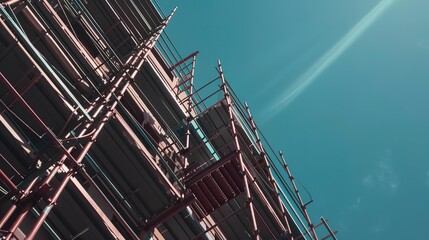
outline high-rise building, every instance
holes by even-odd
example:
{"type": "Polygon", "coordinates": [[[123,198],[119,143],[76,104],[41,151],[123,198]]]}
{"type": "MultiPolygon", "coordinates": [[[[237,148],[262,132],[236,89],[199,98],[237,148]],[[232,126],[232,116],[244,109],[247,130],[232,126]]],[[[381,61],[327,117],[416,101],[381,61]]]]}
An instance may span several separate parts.
{"type": "Polygon", "coordinates": [[[320,224],[313,224],[293,178],[282,156],[274,153],[254,121],[247,105],[239,100],[225,78],[220,61],[217,67],[218,74],[210,82],[194,83],[194,70],[198,51],[182,58],[164,30],[174,14],[174,10],[166,17],[155,1],[142,0],[5,0],[0,7],[0,239],[319,239],[336,238],[324,219],[320,224]]]}

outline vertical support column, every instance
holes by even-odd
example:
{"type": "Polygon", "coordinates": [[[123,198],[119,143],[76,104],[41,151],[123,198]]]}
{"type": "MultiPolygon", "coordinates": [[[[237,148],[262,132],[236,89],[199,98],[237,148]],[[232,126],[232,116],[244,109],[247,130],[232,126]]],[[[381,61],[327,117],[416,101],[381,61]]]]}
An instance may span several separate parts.
{"type": "MultiPolygon", "coordinates": [[[[188,160],[190,144],[190,134],[191,136],[190,127],[192,119],[191,115],[189,115],[186,120],[186,130],[185,137],[186,135],[185,145],[184,162],[184,167],[182,168],[186,169],[189,165],[189,160],[188,160]]],[[[189,104],[188,108],[190,109],[191,108],[190,103],[189,104]]]]}
{"type": "Polygon", "coordinates": [[[252,226],[253,230],[252,235],[252,239],[256,240],[260,239],[258,226],[257,224],[254,206],[252,197],[250,191],[249,184],[247,176],[245,172],[245,168],[242,154],[240,144],[239,145],[238,133],[235,126],[234,119],[232,103],[230,94],[227,88],[226,81],[224,77],[220,60],[218,60],[218,66],[219,72],[222,82],[221,86],[224,92],[225,99],[227,103],[229,115],[230,123],[234,140],[238,154],[241,170],[243,177],[245,191],[246,197],[246,201],[248,205],[252,226]]]}
{"type": "MultiPolygon", "coordinates": [[[[194,79],[196,59],[196,55],[193,56],[192,64],[191,73],[190,86],[190,90],[189,91],[191,96],[193,93],[193,88],[194,84],[193,86],[194,79]]],[[[195,52],[198,53],[198,52],[199,51],[195,52]]]]}
{"type": "Polygon", "coordinates": [[[332,240],[337,240],[336,235],[335,237],[336,232],[332,231],[332,230],[328,224],[326,219],[322,217],[320,218],[323,224],[329,233],[330,234],[326,237],[331,237],[334,239],[332,240]]]}
{"type": "Polygon", "coordinates": [[[246,110],[247,112],[249,117],[249,121],[256,138],[256,144],[260,151],[263,155],[263,157],[268,169],[268,174],[269,174],[268,178],[274,189],[277,196],[277,202],[280,208],[282,215],[283,216],[286,229],[286,233],[290,235],[290,239],[293,240],[293,237],[290,226],[285,209],[285,208],[282,201],[281,200],[277,185],[272,174],[270,169],[270,165],[268,160],[267,155],[264,149],[260,138],[257,129],[256,124],[253,119],[253,117],[248,106],[246,102],[245,103],[246,110]]]}
{"type": "Polygon", "coordinates": [[[317,240],[319,240],[315,231],[315,227],[312,222],[307,211],[306,206],[303,202],[298,189],[295,182],[294,178],[291,173],[285,160],[282,152],[280,151],[279,153],[281,158],[283,162],[283,166],[293,186],[295,192],[298,198],[300,205],[300,207],[307,222],[314,239],[317,240]]]}
{"type": "Polygon", "coordinates": [[[186,139],[185,150],[186,148],[185,159],[184,168],[186,169],[187,168],[189,164],[188,160],[190,143],[190,136],[191,134],[190,129],[191,121],[193,120],[192,111],[192,98],[189,96],[192,96],[193,92],[193,88],[194,74],[195,70],[196,56],[198,54],[198,50],[197,52],[193,53],[193,59],[192,64],[190,84],[188,103],[187,109],[187,113],[188,115],[186,121],[186,139]]]}
{"type": "MultiPolygon", "coordinates": [[[[188,96],[192,95],[193,87],[194,75],[195,71],[196,55],[200,52],[196,51],[182,60],[177,63],[169,68],[170,71],[172,71],[178,67],[180,67],[180,71],[183,72],[184,76],[181,75],[179,71],[177,71],[179,78],[179,79],[173,90],[176,91],[176,96],[179,100],[179,95],[184,92],[186,92],[188,96]],[[185,63],[185,62],[192,57],[192,66],[190,70],[189,70],[188,66],[189,64],[183,68],[182,69],[181,64],[185,63]],[[184,73],[184,68],[185,68],[190,72],[188,73],[184,73]]],[[[191,100],[190,98],[189,101],[191,100]]]]}

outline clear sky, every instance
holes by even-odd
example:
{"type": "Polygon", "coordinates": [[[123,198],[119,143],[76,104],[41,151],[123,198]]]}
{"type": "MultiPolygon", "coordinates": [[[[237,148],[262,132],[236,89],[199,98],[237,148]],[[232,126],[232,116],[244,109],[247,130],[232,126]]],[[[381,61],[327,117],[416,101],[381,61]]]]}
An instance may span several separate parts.
{"type": "Polygon", "coordinates": [[[347,240],[376,239],[427,239],[429,202],[429,0],[299,0],[268,0],[264,1],[248,0],[244,1],[210,0],[158,0],[166,13],[176,6],[180,7],[166,30],[183,56],[199,49],[195,81],[205,83],[215,76],[216,59],[221,59],[226,77],[242,99],[248,102],[256,120],[274,147],[284,152],[294,174],[312,194],[314,201],[309,207],[310,214],[316,222],[321,215],[328,218],[333,229],[339,230],[338,238],[347,240]]]}

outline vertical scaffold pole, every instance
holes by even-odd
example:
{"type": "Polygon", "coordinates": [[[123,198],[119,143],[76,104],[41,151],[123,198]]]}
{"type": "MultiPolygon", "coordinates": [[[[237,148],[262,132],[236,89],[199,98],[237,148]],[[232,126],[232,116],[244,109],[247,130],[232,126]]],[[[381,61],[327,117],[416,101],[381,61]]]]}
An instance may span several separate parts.
{"type": "Polygon", "coordinates": [[[256,144],[263,156],[263,157],[268,169],[268,174],[269,174],[268,178],[270,182],[273,186],[276,194],[277,196],[277,202],[279,205],[282,215],[283,216],[286,230],[286,233],[290,235],[290,239],[293,240],[293,237],[290,226],[285,209],[285,208],[282,201],[281,200],[277,185],[271,172],[269,163],[266,152],[265,151],[258,133],[257,129],[256,124],[253,119],[253,117],[251,113],[247,103],[245,101],[245,107],[248,115],[248,119],[251,125],[251,126],[256,138],[256,144]]]}
{"type": "Polygon", "coordinates": [[[253,228],[252,235],[252,239],[256,240],[260,239],[258,226],[257,224],[254,206],[253,201],[250,190],[247,176],[245,170],[244,162],[239,141],[238,137],[238,133],[235,126],[234,119],[232,103],[231,97],[229,92],[227,88],[226,81],[224,77],[222,68],[220,60],[218,60],[218,68],[219,72],[222,82],[221,86],[223,90],[225,99],[228,107],[229,117],[232,133],[234,140],[240,163],[241,173],[243,176],[244,185],[246,197],[246,202],[248,205],[250,216],[252,227],[253,228]]]}
{"type": "Polygon", "coordinates": [[[304,204],[301,197],[298,189],[296,185],[294,177],[292,175],[281,151],[279,151],[280,156],[283,162],[283,167],[288,175],[289,178],[292,184],[297,197],[300,204],[300,207],[307,222],[314,239],[317,240],[319,240],[315,231],[315,227],[312,222],[307,211],[306,204],[304,204]]]}
{"type": "Polygon", "coordinates": [[[193,56],[192,64],[191,73],[190,86],[190,90],[189,91],[191,96],[193,93],[193,85],[195,73],[196,56],[196,55],[193,56]]]}
{"type": "Polygon", "coordinates": [[[332,231],[332,230],[328,224],[326,219],[322,217],[320,218],[323,224],[329,233],[330,234],[326,237],[331,237],[334,239],[332,240],[337,240],[336,235],[335,237],[336,232],[332,231]]]}
{"type": "Polygon", "coordinates": [[[17,3],[24,2],[24,0],[7,0],[5,1],[1,1],[2,3],[0,4],[5,5],[12,5],[17,3]]]}
{"type": "MultiPolygon", "coordinates": [[[[190,97],[188,99],[187,113],[188,115],[186,121],[186,142],[185,147],[186,151],[185,156],[184,166],[185,170],[187,168],[189,164],[188,160],[190,143],[190,136],[191,134],[190,129],[191,121],[193,120],[192,113],[192,98],[190,97]]],[[[195,70],[196,56],[198,53],[198,51],[193,54],[193,56],[191,73],[190,83],[189,96],[193,96],[192,95],[193,91],[193,86],[194,76],[195,70]]]]}

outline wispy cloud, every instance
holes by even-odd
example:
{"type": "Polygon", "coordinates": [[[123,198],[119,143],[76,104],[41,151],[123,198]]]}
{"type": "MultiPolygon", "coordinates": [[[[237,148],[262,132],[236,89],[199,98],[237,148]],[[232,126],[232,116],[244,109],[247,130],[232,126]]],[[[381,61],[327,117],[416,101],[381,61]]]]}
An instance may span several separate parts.
{"type": "Polygon", "coordinates": [[[270,118],[276,115],[291,103],[306,89],[333,63],[368,29],[395,0],[382,0],[365,16],[346,34],[319,59],[305,72],[298,78],[292,86],[284,91],[274,102],[268,110],[268,117],[270,118]]]}
{"type": "Polygon", "coordinates": [[[385,149],[381,155],[375,167],[371,171],[371,172],[362,179],[362,183],[366,186],[379,188],[391,191],[395,191],[398,187],[399,183],[397,176],[392,165],[392,154],[390,149],[385,149]]]}

